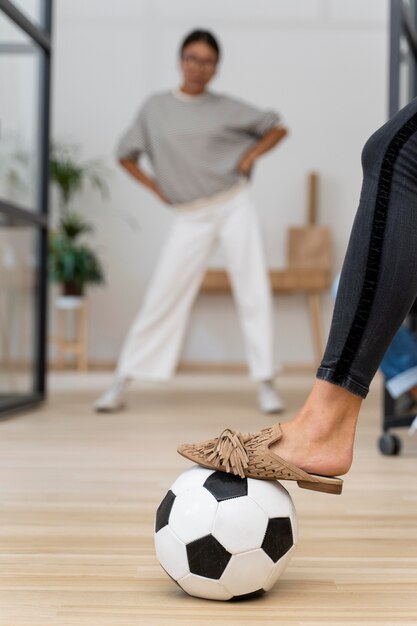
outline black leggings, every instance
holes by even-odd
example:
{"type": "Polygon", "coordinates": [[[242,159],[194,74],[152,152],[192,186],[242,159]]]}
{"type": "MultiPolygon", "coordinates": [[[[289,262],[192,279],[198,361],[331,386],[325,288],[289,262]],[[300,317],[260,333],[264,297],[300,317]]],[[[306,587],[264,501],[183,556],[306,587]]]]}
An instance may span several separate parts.
{"type": "Polygon", "coordinates": [[[405,318],[417,296],[417,97],[370,137],[362,151],[363,182],[358,210],[355,219],[343,267],[328,341],[323,359],[317,373],[317,377],[342,387],[363,398],[367,395],[370,384],[393,337],[405,318]]]}

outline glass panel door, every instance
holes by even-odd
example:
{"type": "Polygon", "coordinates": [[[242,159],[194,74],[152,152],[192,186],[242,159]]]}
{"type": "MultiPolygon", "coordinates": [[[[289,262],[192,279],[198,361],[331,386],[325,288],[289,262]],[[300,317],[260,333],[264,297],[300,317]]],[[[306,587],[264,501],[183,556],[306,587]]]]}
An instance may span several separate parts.
{"type": "Polygon", "coordinates": [[[40,105],[40,68],[42,60],[42,53],[26,34],[18,29],[8,18],[0,13],[0,83],[1,87],[0,116],[1,125],[0,132],[0,198],[31,211],[40,211],[39,191],[40,187],[39,135],[40,105]]]}
{"type": "Polygon", "coordinates": [[[48,183],[50,28],[51,0],[39,0],[15,2],[0,0],[0,267],[0,415],[42,401],[45,391],[45,369],[47,241],[48,183]]]}

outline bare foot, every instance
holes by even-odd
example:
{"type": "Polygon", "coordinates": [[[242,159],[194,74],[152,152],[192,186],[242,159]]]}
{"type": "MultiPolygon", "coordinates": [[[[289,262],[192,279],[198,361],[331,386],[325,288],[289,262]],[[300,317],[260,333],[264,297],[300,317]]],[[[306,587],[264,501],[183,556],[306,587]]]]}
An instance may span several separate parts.
{"type": "Polygon", "coordinates": [[[283,436],[280,441],[270,446],[271,451],[288,461],[308,472],[326,476],[336,476],[345,474],[350,468],[352,461],[354,440],[357,421],[362,399],[342,388],[322,380],[316,380],[312,390],[304,405],[297,415],[289,422],[281,424],[283,436]]]}

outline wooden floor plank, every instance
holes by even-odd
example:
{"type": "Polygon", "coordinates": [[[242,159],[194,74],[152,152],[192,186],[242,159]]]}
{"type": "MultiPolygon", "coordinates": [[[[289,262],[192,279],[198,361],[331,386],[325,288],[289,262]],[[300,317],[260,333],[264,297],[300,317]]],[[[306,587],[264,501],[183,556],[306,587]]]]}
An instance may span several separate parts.
{"type": "MultiPolygon", "coordinates": [[[[50,401],[42,408],[0,423],[0,482],[1,504],[0,545],[0,626],[144,626],[268,624],[291,626],[343,626],[362,624],[384,626],[417,626],[417,615],[417,443],[401,431],[405,446],[401,457],[384,457],[377,452],[380,412],[380,383],[376,383],[364,407],[361,419],[353,468],[346,478],[344,494],[338,497],[301,490],[287,483],[299,516],[299,546],[282,578],[273,590],[259,599],[243,603],[225,603],[205,601],[186,596],[168,578],[157,563],[153,548],[153,529],[155,509],[176,476],[190,465],[175,453],[177,443],[201,439],[217,433],[225,426],[252,431],[269,424],[272,419],[258,414],[253,387],[243,375],[181,375],[167,388],[139,385],[131,392],[129,409],[120,415],[93,414],[90,404],[107,379],[103,376],[64,373],[55,375],[50,401]]],[[[280,387],[289,409],[284,419],[297,410],[310,387],[311,375],[283,375],[280,387]]]]}

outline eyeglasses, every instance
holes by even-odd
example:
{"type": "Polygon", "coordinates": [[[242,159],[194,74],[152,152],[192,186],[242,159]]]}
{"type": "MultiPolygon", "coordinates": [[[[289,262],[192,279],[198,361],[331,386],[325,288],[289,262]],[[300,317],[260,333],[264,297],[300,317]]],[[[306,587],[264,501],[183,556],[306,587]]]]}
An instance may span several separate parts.
{"type": "Polygon", "coordinates": [[[202,59],[191,54],[183,55],[183,61],[191,67],[197,68],[195,67],[201,68],[205,70],[213,70],[217,64],[217,60],[211,59],[202,59]]]}

